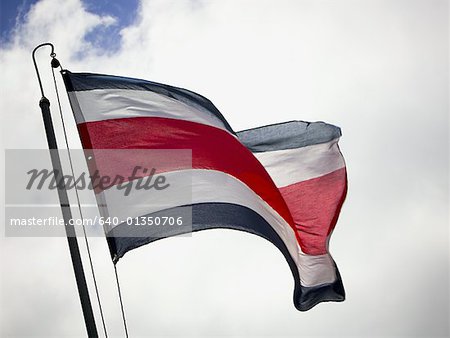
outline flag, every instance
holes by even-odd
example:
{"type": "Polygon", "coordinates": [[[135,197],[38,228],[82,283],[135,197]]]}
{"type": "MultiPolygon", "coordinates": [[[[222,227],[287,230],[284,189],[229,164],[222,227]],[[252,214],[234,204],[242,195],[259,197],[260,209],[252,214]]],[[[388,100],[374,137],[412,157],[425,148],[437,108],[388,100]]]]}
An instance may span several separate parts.
{"type": "Polygon", "coordinates": [[[119,223],[105,229],[114,264],[128,251],[161,238],[176,235],[186,231],[180,228],[157,236],[133,236],[133,230],[125,220],[130,216],[169,216],[188,210],[191,215],[192,231],[219,228],[235,229],[259,235],[274,244],[284,256],[294,277],[294,306],[301,311],[306,311],[322,301],[344,301],[345,294],[339,271],[328,250],[328,244],[346,195],[347,181],[345,164],[337,143],[342,133],[338,127],[321,122],[292,121],[235,132],[215,106],[206,98],[189,90],[143,80],[107,75],[63,71],[63,76],[83,148],[94,152],[90,170],[94,168],[113,175],[127,171],[128,160],[144,157],[136,153],[132,155],[103,155],[94,151],[105,149],[124,151],[183,149],[190,151],[169,159],[164,154],[156,155],[159,164],[158,173],[162,173],[170,184],[183,186],[184,182],[189,182],[190,194],[170,195],[170,203],[158,208],[162,196],[142,190],[133,190],[128,197],[111,187],[96,189],[97,199],[102,214],[119,219],[119,223]]]}

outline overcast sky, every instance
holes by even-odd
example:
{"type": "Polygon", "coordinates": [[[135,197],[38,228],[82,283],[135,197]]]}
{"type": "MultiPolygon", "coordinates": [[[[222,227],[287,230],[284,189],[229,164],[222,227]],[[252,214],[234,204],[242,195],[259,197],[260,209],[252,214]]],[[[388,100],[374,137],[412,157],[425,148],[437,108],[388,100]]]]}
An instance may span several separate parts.
{"type": "MultiPolygon", "coordinates": [[[[112,6],[107,1],[47,0],[39,1],[1,1],[0,107],[2,148],[47,148],[38,103],[40,96],[30,55],[36,44],[49,41],[56,45],[56,53],[64,67],[72,71],[85,71],[137,77],[191,89],[211,99],[236,130],[291,120],[324,121],[341,126],[343,133],[340,145],[348,166],[349,192],[329,248],[340,269],[347,294],[346,302],[321,304],[305,314],[297,311],[292,304],[293,280],[283,256],[270,242],[250,234],[221,230],[199,232],[190,237],[165,239],[128,253],[118,265],[131,336],[328,336],[447,336],[449,332],[449,189],[449,66],[449,5],[443,0],[355,0],[161,1],[118,1],[112,6]]],[[[0,237],[1,336],[83,336],[85,331],[65,238],[10,238],[0,237]]],[[[112,335],[122,335],[119,309],[106,240],[99,238],[90,240],[108,327],[112,335]]],[[[46,93],[56,114],[56,104],[49,71],[49,50],[39,51],[46,93]]],[[[70,146],[80,147],[67,99],[63,94],[63,108],[68,121],[70,146]]]]}

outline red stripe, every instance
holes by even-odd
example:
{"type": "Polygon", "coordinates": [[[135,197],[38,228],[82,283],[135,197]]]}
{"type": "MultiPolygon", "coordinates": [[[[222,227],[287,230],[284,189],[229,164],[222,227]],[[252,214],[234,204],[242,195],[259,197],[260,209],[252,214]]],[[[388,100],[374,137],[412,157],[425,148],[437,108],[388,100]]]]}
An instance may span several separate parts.
{"type": "Polygon", "coordinates": [[[280,188],[281,193],[285,200],[290,210],[295,222],[300,245],[304,253],[312,255],[319,255],[327,253],[327,238],[335,227],[340,210],[345,198],[347,189],[346,169],[342,168],[320,177],[304,181],[280,188]]]}
{"type": "MultiPolygon", "coordinates": [[[[270,177],[264,168],[248,149],[241,144],[236,138],[224,130],[210,126],[189,121],[154,117],[135,117],[89,122],[77,124],[84,149],[192,149],[192,168],[197,169],[210,169],[224,172],[235,177],[243,182],[271,206],[275,210],[295,229],[293,220],[286,203],[270,177]]],[[[102,175],[114,176],[123,173],[130,174],[130,163],[128,155],[125,162],[123,159],[95,155],[96,165],[102,175]]],[[[168,160],[158,156],[158,160],[152,159],[152,163],[156,163],[157,172],[191,168],[185,158],[172,158],[168,160]]],[[[221,187],[210,187],[215,190],[221,187]]],[[[131,165],[136,166],[135,162],[131,165]]]]}

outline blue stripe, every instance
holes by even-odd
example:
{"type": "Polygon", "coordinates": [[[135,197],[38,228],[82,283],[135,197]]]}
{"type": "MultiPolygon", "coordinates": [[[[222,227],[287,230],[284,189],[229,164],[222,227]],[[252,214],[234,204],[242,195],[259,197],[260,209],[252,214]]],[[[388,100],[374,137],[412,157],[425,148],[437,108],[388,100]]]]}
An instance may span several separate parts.
{"type": "Polygon", "coordinates": [[[339,127],[322,122],[291,121],[282,123],[264,126],[237,132],[238,139],[250,150],[255,153],[260,152],[299,148],[311,145],[329,142],[341,136],[341,131],[339,127]]]}
{"type": "MultiPolygon", "coordinates": [[[[192,231],[198,231],[210,229],[231,229],[248,232],[262,237],[274,244],[281,252],[285,258],[290,268],[295,281],[294,298],[294,306],[301,311],[306,311],[321,302],[328,301],[342,301],[345,297],[343,285],[336,267],[338,279],[334,283],[313,287],[304,287],[300,285],[300,276],[296,265],[283,241],[269,223],[257,213],[250,209],[239,205],[224,203],[203,203],[169,209],[151,214],[151,216],[175,216],[186,213],[186,209],[192,210],[192,227],[192,231]]],[[[179,228],[173,227],[166,233],[168,227],[151,227],[151,232],[144,236],[141,230],[122,223],[107,234],[108,243],[114,264],[129,251],[160,239],[190,232],[191,229],[181,226],[179,228]],[[131,237],[136,230],[136,237],[131,237]],[[124,233],[128,237],[121,237],[124,233]]]]}
{"type": "Polygon", "coordinates": [[[121,89],[151,91],[185,103],[186,101],[191,102],[202,107],[221,120],[227,130],[232,133],[237,135],[239,139],[247,148],[253,152],[261,152],[277,150],[298,148],[310,145],[328,142],[341,136],[341,132],[340,128],[333,125],[322,122],[315,122],[293,121],[259,127],[246,130],[235,133],[224,117],[211,101],[199,94],[185,89],[154,82],[139,79],[108,75],[88,73],[72,73],[64,69],[62,73],[66,88],[68,92],[81,91],[85,91],[97,89],[121,89]]]}

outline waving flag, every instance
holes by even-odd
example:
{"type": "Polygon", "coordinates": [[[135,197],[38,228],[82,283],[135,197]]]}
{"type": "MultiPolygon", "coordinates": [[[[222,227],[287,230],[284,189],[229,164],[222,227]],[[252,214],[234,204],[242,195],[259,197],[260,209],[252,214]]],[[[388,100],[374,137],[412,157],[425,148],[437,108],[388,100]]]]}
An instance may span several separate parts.
{"type": "MultiPolygon", "coordinates": [[[[219,111],[209,100],[191,91],[148,81],[114,76],[63,71],[63,75],[83,147],[92,150],[110,149],[119,150],[148,149],[158,150],[171,149],[189,149],[190,160],[183,160],[182,156],[165,161],[164,156],[158,157],[163,164],[158,168],[158,173],[163,173],[169,182],[190,182],[191,194],[172,198],[169,205],[159,209],[153,195],[143,190],[135,190],[128,196],[116,193],[112,186],[96,191],[101,212],[105,215],[117,217],[122,222],[105,230],[112,257],[115,263],[128,251],[158,239],[182,233],[182,229],[160,236],[125,236],[131,229],[125,221],[128,216],[169,215],[187,208],[192,212],[192,231],[219,228],[236,229],[259,235],[271,242],[282,252],[290,267],[295,281],[294,302],[297,309],[304,311],[323,301],[342,301],[346,297],[337,267],[328,250],[328,242],[337,220],[346,192],[346,174],[344,161],[337,145],[340,134],[340,128],[320,122],[312,123],[295,121],[257,128],[235,133],[219,111]]],[[[120,174],[127,166],[128,157],[101,156],[94,153],[95,167],[111,174],[120,174]]]]}

